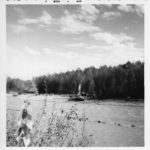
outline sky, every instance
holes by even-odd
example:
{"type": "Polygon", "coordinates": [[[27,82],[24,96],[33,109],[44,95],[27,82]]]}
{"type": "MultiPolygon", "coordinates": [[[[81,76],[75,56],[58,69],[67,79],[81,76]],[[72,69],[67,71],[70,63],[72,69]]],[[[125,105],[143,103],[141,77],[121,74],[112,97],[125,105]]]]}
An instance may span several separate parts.
{"type": "Polygon", "coordinates": [[[134,62],[139,60],[144,62],[144,9],[143,5],[103,5],[91,5],[86,4],[82,5],[7,5],[6,12],[6,19],[7,23],[6,30],[7,61],[7,75],[13,78],[18,78],[26,80],[36,76],[70,71],[79,68],[83,69],[92,66],[98,68],[104,65],[112,66],[125,63],[128,61],[134,62]]]}

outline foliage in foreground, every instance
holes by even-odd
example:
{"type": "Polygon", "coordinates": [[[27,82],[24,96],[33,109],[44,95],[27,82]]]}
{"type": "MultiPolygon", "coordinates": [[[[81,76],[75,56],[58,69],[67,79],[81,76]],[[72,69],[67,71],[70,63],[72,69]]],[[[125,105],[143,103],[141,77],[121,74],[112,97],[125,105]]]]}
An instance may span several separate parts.
{"type": "MultiPolygon", "coordinates": [[[[41,147],[45,146],[54,147],[66,147],[83,146],[81,147],[87,146],[90,144],[89,140],[85,134],[85,132],[82,127],[83,126],[85,122],[79,122],[78,114],[76,113],[76,109],[74,106],[69,109],[69,111],[60,110],[60,112],[56,112],[54,108],[51,114],[47,114],[46,115],[45,110],[42,110],[40,114],[38,114],[37,119],[35,122],[33,131],[32,144],[29,146],[36,146],[41,147]],[[80,132],[79,130],[80,127],[80,132]]],[[[7,146],[23,146],[22,143],[17,144],[16,141],[17,128],[16,124],[17,124],[16,120],[14,118],[10,118],[14,116],[14,113],[13,116],[9,116],[9,118],[7,122],[7,146]]]]}

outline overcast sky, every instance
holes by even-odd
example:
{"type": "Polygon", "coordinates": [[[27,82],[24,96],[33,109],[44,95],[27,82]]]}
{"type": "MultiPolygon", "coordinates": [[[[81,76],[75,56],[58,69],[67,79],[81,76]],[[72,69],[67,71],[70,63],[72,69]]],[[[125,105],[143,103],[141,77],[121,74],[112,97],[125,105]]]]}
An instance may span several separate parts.
{"type": "Polygon", "coordinates": [[[133,62],[139,60],[144,61],[144,22],[143,5],[56,5],[49,6],[47,5],[9,5],[7,8],[7,74],[12,77],[18,77],[22,79],[30,79],[34,76],[44,75],[43,74],[64,72],[68,70],[74,70],[79,67],[82,69],[86,67],[94,66],[97,67],[104,65],[112,65],[110,66],[121,64],[129,61],[133,62]]]}

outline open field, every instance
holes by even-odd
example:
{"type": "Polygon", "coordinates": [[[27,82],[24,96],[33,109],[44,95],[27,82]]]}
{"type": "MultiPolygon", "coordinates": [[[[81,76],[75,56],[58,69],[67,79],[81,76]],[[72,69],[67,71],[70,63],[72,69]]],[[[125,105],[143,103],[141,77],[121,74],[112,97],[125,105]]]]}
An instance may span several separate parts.
{"type": "Polygon", "coordinates": [[[144,146],[144,104],[139,102],[138,103],[130,102],[114,102],[110,100],[106,102],[102,101],[85,101],[80,102],[68,101],[68,95],[50,95],[46,97],[45,95],[40,95],[36,96],[31,94],[25,94],[14,96],[11,94],[7,94],[7,146],[16,146],[15,139],[15,135],[17,132],[17,122],[19,111],[24,100],[26,99],[30,100],[32,106],[33,112],[34,128],[33,143],[35,143],[30,146],[112,146],[144,146]],[[48,129],[52,131],[48,133],[48,129]],[[61,138],[59,137],[64,136],[61,138]]]}

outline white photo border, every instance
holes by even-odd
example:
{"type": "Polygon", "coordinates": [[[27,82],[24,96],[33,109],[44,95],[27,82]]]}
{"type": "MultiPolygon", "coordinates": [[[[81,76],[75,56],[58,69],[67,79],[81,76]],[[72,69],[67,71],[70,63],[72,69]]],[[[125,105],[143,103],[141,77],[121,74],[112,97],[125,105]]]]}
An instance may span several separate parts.
{"type": "MultiPolygon", "coordinates": [[[[15,147],[6,147],[6,5],[10,5],[19,4],[17,5],[23,4],[27,5],[29,4],[44,5],[48,5],[75,4],[127,4],[144,4],[145,8],[145,25],[144,23],[145,35],[144,43],[145,45],[144,53],[145,59],[144,57],[145,75],[145,91],[144,112],[144,136],[145,146],[143,147],[118,147],[117,148],[122,149],[132,149],[136,150],[147,149],[145,150],[150,149],[150,117],[149,119],[150,113],[150,91],[149,93],[150,85],[150,34],[150,1],[148,0],[83,0],[79,3],[77,3],[77,0],[59,0],[62,2],[58,3],[52,1],[54,0],[4,0],[0,0],[0,53],[0,104],[0,122],[1,120],[0,127],[0,149],[21,149],[23,148],[15,147]]],[[[24,149],[42,149],[47,150],[50,148],[48,147],[41,147],[43,148],[37,147],[29,147],[24,149]]],[[[97,150],[100,148],[101,150],[106,149],[106,147],[95,147],[91,149],[98,149],[97,150]]],[[[108,149],[115,150],[116,148],[116,147],[107,147],[107,150],[108,149]]],[[[79,148],[82,149],[90,149],[92,148],[90,147],[86,148],[79,148]]],[[[53,150],[54,149],[60,149],[58,148],[49,147],[53,150]]],[[[67,149],[65,148],[60,148],[62,149],[67,149]]],[[[73,149],[71,148],[66,148],[69,149],[73,149]]],[[[80,149],[78,148],[73,148],[76,149],[80,149]]]]}

